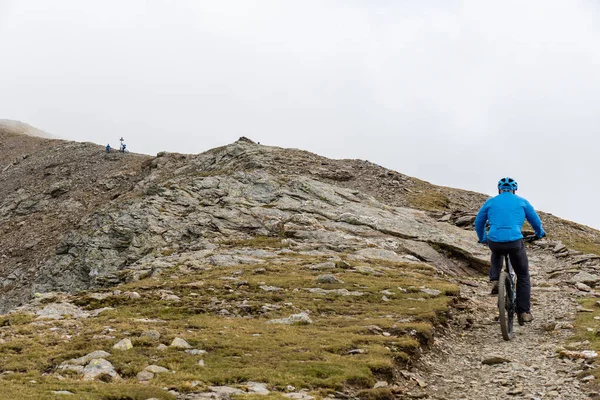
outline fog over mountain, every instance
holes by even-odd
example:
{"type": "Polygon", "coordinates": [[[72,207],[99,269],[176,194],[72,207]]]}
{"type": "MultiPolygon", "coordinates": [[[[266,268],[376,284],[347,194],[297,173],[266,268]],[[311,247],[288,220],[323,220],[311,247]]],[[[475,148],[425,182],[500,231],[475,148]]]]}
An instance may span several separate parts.
{"type": "Polygon", "coordinates": [[[43,131],[28,124],[19,121],[0,119],[0,131],[7,132],[23,134],[30,136],[45,138],[55,139],[56,137],[43,131]]]}
{"type": "Polygon", "coordinates": [[[65,139],[116,145],[123,135],[131,151],[152,154],[165,150],[194,154],[232,141],[243,135],[265,144],[301,148],[330,157],[366,159],[432,183],[493,194],[497,179],[510,174],[520,182],[521,192],[535,207],[600,229],[600,216],[594,213],[598,195],[595,183],[598,115],[596,98],[600,88],[600,20],[598,3],[580,0],[518,1],[386,1],[220,2],[107,1],[96,3],[61,0],[49,7],[43,0],[0,0],[0,118],[22,121],[65,139]]]}

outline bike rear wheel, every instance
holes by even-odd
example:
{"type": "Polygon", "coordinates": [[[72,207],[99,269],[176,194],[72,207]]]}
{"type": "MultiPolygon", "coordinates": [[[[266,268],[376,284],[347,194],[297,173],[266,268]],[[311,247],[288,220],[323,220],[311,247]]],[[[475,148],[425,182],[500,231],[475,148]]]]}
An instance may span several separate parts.
{"type": "Polygon", "coordinates": [[[514,323],[515,305],[513,301],[514,296],[510,278],[506,271],[502,271],[499,278],[498,295],[498,299],[499,319],[503,338],[507,341],[512,339],[514,336],[514,331],[513,327],[514,323]]]}

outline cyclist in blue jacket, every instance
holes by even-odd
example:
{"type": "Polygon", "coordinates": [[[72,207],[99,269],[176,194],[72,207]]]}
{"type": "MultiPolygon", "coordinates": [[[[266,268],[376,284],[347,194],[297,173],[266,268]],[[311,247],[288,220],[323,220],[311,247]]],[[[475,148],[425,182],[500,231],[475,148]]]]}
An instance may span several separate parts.
{"type": "Polygon", "coordinates": [[[487,243],[492,252],[489,276],[493,283],[492,294],[498,294],[498,281],[502,266],[504,255],[508,254],[514,270],[517,276],[517,312],[519,320],[523,322],[529,322],[533,320],[530,309],[530,281],[528,261],[521,229],[526,218],[534,229],[537,239],[545,236],[541,220],[532,206],[527,200],[516,195],[515,192],[518,188],[518,183],[513,179],[508,177],[501,179],[498,183],[498,195],[486,201],[479,211],[475,220],[475,229],[480,243],[487,243]],[[489,233],[485,228],[489,221],[489,233]]]}

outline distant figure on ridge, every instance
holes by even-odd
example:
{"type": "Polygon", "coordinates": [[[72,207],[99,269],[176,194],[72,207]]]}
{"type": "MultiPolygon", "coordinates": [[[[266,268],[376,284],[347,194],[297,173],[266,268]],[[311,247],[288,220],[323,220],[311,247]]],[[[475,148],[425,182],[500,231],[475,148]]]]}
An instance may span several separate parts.
{"type": "Polygon", "coordinates": [[[516,195],[515,192],[518,188],[518,184],[514,179],[507,177],[501,179],[498,183],[498,195],[486,201],[479,211],[475,220],[475,228],[479,242],[487,244],[492,251],[489,278],[493,283],[492,294],[498,294],[498,282],[503,263],[503,258],[507,253],[517,277],[516,302],[519,322],[531,322],[533,318],[530,311],[530,294],[531,290],[528,260],[525,248],[524,238],[521,231],[525,218],[534,229],[536,238],[541,238],[546,235],[539,217],[535,210],[527,200],[516,195]],[[488,221],[490,226],[487,234],[485,228],[488,221]]]}
{"type": "Polygon", "coordinates": [[[123,153],[125,153],[126,149],[126,144],[124,143],[124,139],[122,136],[120,139],[120,151],[123,153]]]}
{"type": "Polygon", "coordinates": [[[110,153],[111,149],[111,148],[110,144],[107,144],[106,148],[106,152],[109,153],[110,153]]]}

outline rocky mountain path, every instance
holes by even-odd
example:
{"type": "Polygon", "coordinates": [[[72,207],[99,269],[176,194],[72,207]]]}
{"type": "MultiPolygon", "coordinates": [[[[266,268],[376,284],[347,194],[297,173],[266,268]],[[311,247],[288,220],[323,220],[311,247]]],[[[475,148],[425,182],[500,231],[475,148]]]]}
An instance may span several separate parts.
{"type": "Polygon", "coordinates": [[[578,309],[577,298],[585,294],[564,282],[557,282],[549,276],[563,263],[550,255],[540,253],[529,254],[532,279],[532,310],[535,320],[526,326],[516,326],[516,337],[510,341],[503,341],[497,319],[497,297],[489,295],[490,285],[485,279],[471,281],[461,285],[461,293],[468,298],[472,308],[472,314],[458,318],[463,329],[453,331],[437,339],[433,351],[426,354],[422,359],[426,372],[421,396],[433,399],[504,399],[511,398],[538,399],[575,399],[596,398],[597,394],[586,384],[594,378],[586,373],[588,360],[576,358],[574,351],[573,358],[559,357],[558,350],[568,348],[581,351],[586,349],[587,342],[567,344],[567,339],[573,335],[573,325],[578,309]]]}

